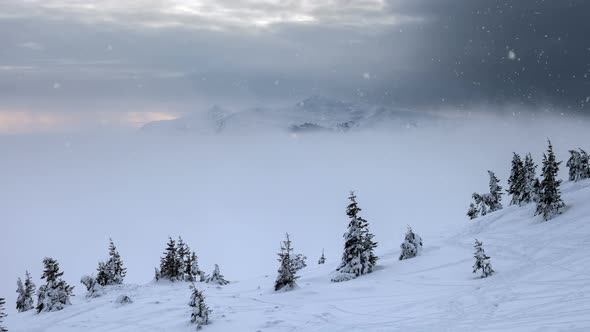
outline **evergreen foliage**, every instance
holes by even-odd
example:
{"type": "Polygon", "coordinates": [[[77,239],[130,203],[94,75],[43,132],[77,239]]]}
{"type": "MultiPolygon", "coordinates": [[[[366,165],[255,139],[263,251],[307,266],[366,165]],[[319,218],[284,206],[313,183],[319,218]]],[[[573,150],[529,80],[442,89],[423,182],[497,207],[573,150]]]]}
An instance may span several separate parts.
{"type": "Polygon", "coordinates": [[[57,261],[51,258],[46,257],[43,261],[44,269],[41,279],[45,280],[46,284],[41,286],[38,291],[37,312],[49,312],[62,310],[66,305],[70,305],[70,296],[74,296],[72,294],[74,287],[68,285],[65,281],[61,279],[63,272],[60,272],[59,265],[57,261]]]}
{"type": "Polygon", "coordinates": [[[86,298],[92,298],[99,297],[101,294],[102,288],[100,284],[98,282],[98,278],[94,278],[90,276],[83,276],[80,281],[86,288],[87,290],[86,298]]]}
{"type": "Polygon", "coordinates": [[[561,198],[560,187],[561,180],[556,179],[559,169],[559,164],[562,162],[557,162],[556,159],[551,142],[548,140],[548,149],[546,154],[544,154],[542,171],[543,179],[540,184],[539,199],[535,215],[542,215],[545,221],[551,219],[556,215],[561,213],[561,210],[565,205],[561,198]]]}
{"type": "Polygon", "coordinates": [[[481,242],[475,239],[475,244],[474,246],[475,250],[474,254],[475,262],[473,266],[473,273],[477,273],[478,270],[481,270],[481,278],[485,278],[493,274],[494,272],[489,261],[490,257],[486,255],[481,242]]]}
{"type": "Polygon", "coordinates": [[[278,271],[278,275],[276,280],[274,290],[278,291],[282,289],[290,289],[296,286],[296,281],[299,277],[296,275],[298,270],[295,260],[296,256],[293,252],[292,244],[288,233],[286,233],[286,238],[281,244],[281,249],[278,260],[280,264],[278,271]]]}
{"type": "Polygon", "coordinates": [[[5,312],[5,303],[6,303],[4,298],[0,298],[0,332],[8,332],[8,329],[4,326],[2,324],[4,320],[5,316],[6,318],[7,316],[5,312]]]}
{"type": "Polygon", "coordinates": [[[164,256],[161,258],[160,269],[159,268],[160,279],[167,279],[172,281],[179,280],[180,274],[177,250],[176,243],[170,236],[167,244],[167,248],[165,249],[164,256]]]}
{"type": "Polygon", "coordinates": [[[18,278],[17,283],[17,291],[18,295],[16,304],[16,308],[18,312],[25,312],[34,308],[34,303],[33,296],[36,290],[36,286],[33,282],[28,271],[26,271],[26,275],[25,279],[24,286],[20,278],[18,278]]]}
{"type": "Polygon", "coordinates": [[[221,285],[225,285],[229,283],[229,281],[225,280],[223,275],[221,275],[220,270],[218,264],[215,264],[214,270],[212,273],[206,280],[207,283],[213,283],[221,285]]]}
{"type": "Polygon", "coordinates": [[[209,315],[211,311],[207,306],[204,301],[204,297],[202,293],[198,291],[198,290],[194,284],[191,286],[192,292],[191,299],[189,305],[191,308],[191,323],[196,325],[197,329],[201,329],[205,325],[209,324],[209,315]]]}
{"type": "Polygon", "coordinates": [[[473,201],[470,205],[468,210],[467,215],[470,219],[474,219],[481,215],[484,216],[490,212],[496,211],[502,209],[501,199],[502,193],[502,188],[499,184],[499,180],[492,171],[488,171],[489,177],[489,193],[482,194],[474,193],[472,195],[473,201]]]}
{"type": "Polygon", "coordinates": [[[401,253],[398,260],[402,260],[412,258],[420,254],[422,250],[422,246],[423,246],[421,237],[413,232],[412,228],[409,225],[404,241],[400,246],[401,250],[401,253]]]}
{"type": "Polygon", "coordinates": [[[522,201],[525,184],[525,173],[524,164],[520,156],[516,152],[513,155],[512,165],[510,175],[508,179],[509,189],[507,190],[508,194],[513,195],[509,205],[520,205],[522,201]]]}
{"type": "Polygon", "coordinates": [[[530,153],[525,156],[523,171],[523,186],[521,194],[520,205],[526,204],[532,202],[536,202],[538,199],[538,192],[540,184],[536,176],[536,168],[537,168],[530,153]]]}
{"type": "Polygon", "coordinates": [[[573,181],[575,182],[586,179],[590,178],[590,171],[589,158],[587,153],[583,150],[579,148],[579,151],[574,150],[570,150],[570,157],[566,164],[569,169],[569,181],[573,181]]]}
{"type": "Polygon", "coordinates": [[[322,248],[322,253],[318,261],[318,264],[325,264],[326,260],[324,253],[324,251],[322,248]]]}
{"type": "Polygon", "coordinates": [[[343,236],[345,240],[344,250],[341,262],[337,269],[338,274],[331,280],[336,282],[349,280],[368,273],[372,272],[378,258],[374,253],[374,249],[378,246],[373,240],[374,235],[369,232],[369,225],[367,221],[358,215],[361,210],[358,206],[354,192],[351,192],[349,199],[351,201],[346,210],[346,213],[350,220],[347,231],[343,236]]]}

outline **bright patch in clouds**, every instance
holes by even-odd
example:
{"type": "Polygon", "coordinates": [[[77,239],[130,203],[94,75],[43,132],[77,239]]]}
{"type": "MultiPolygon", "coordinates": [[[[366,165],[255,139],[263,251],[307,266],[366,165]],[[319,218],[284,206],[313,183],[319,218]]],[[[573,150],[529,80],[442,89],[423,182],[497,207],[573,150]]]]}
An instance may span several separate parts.
{"type": "Polygon", "coordinates": [[[320,23],[355,26],[388,25],[418,20],[420,19],[395,14],[389,10],[383,0],[350,0],[346,1],[322,0],[305,0],[293,1],[271,0],[139,0],[132,1],[107,0],[9,0],[22,15],[36,15],[51,16],[61,19],[65,17],[93,23],[103,23],[107,22],[152,27],[172,27],[183,26],[195,28],[216,30],[239,27],[266,27],[277,24],[301,24],[320,23]]]}

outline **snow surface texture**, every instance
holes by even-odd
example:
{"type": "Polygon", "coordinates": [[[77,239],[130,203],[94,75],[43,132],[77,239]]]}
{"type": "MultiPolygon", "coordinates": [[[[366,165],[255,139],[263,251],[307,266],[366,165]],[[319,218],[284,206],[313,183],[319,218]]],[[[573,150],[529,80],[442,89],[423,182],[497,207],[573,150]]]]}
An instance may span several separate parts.
{"type": "MultiPolygon", "coordinates": [[[[547,330],[587,330],[588,285],[588,212],[583,206],[588,200],[587,182],[563,183],[564,214],[544,224],[532,216],[535,206],[509,207],[504,196],[505,209],[470,222],[465,215],[472,193],[489,191],[487,169],[494,171],[505,188],[513,152],[531,153],[538,165],[546,148],[546,138],[550,136],[559,161],[569,158],[569,150],[579,147],[589,151],[590,134],[587,121],[517,117],[477,119],[483,114],[431,127],[399,132],[381,131],[292,136],[259,132],[254,136],[202,136],[112,135],[101,137],[77,135],[7,136],[0,138],[0,181],[5,189],[0,191],[0,253],[0,297],[7,297],[7,325],[11,331],[85,331],[81,324],[87,324],[88,331],[140,331],[142,326],[157,331],[191,331],[188,284],[149,285],[169,236],[180,236],[197,252],[201,269],[210,272],[217,263],[230,284],[222,287],[197,282],[213,312],[207,330],[279,331],[283,330],[332,331],[396,330],[395,326],[412,330],[449,330],[492,329],[535,330],[547,325],[547,330]],[[378,267],[373,273],[345,283],[333,284],[328,279],[340,261],[347,220],[345,213],[348,192],[356,189],[360,206],[378,243],[378,267]],[[28,269],[38,286],[44,255],[57,259],[68,283],[76,287],[71,306],[60,312],[37,315],[15,313],[16,281],[28,269]],[[113,238],[128,271],[122,290],[111,290],[97,299],[85,299],[86,288],[78,282],[82,276],[96,272],[97,262],[107,257],[109,236],[113,238]],[[271,292],[278,266],[276,254],[286,231],[293,235],[295,251],[309,256],[309,266],[300,272],[299,289],[279,294],[271,292]],[[483,242],[496,274],[483,280],[471,273],[473,241],[476,237],[483,242]],[[425,240],[421,256],[400,262],[396,259],[408,223],[425,240]],[[113,301],[125,293],[134,303],[122,306],[113,301]],[[313,264],[324,248],[327,261],[324,265],[313,264]]],[[[560,178],[566,180],[569,174],[562,163],[560,178]]]]}
{"type": "MultiPolygon", "coordinates": [[[[235,282],[224,287],[217,287],[202,283],[195,284],[204,292],[208,306],[212,309],[211,324],[203,327],[203,331],[434,331],[513,330],[518,331],[541,330],[587,331],[590,327],[590,290],[589,257],[584,249],[590,238],[590,207],[586,203],[590,198],[590,181],[586,180],[575,184],[567,183],[563,189],[564,198],[570,208],[563,214],[546,223],[534,216],[534,203],[521,207],[511,206],[429,239],[422,255],[410,260],[398,261],[399,250],[381,250],[381,259],[375,272],[344,283],[331,283],[329,277],[334,268],[333,264],[315,265],[302,270],[297,290],[277,293],[272,291],[274,276],[259,277],[235,282]],[[473,239],[477,236],[483,240],[497,273],[485,280],[471,273],[473,239]]],[[[111,286],[103,297],[92,299],[76,299],[73,305],[60,312],[36,315],[31,312],[11,316],[6,322],[12,331],[51,332],[94,331],[190,331],[195,329],[189,325],[190,309],[187,304],[191,293],[188,282],[159,282],[141,286],[133,285],[111,286]],[[135,301],[125,306],[116,305],[122,293],[128,295],[135,301]]]]}

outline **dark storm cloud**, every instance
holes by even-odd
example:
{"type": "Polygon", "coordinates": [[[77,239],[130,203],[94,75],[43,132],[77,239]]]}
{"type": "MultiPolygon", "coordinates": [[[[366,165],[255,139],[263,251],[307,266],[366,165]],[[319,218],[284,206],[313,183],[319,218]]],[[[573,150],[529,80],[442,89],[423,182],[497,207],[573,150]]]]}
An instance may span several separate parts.
{"type": "Polygon", "coordinates": [[[574,109],[586,109],[590,92],[590,25],[584,14],[590,12],[590,2],[580,1],[396,0],[387,2],[375,0],[321,1],[183,1],[179,0],[107,1],[48,0],[41,2],[9,1],[0,6],[0,94],[5,104],[63,107],[67,104],[90,107],[104,101],[112,103],[145,102],[221,103],[246,101],[256,104],[285,100],[291,101],[317,94],[421,108],[445,106],[468,106],[481,103],[567,106],[574,109]]]}

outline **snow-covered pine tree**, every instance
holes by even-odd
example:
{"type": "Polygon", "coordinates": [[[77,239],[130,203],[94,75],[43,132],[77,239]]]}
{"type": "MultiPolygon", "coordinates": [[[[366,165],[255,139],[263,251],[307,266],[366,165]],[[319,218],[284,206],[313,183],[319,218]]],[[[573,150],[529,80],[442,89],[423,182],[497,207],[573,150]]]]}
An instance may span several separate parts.
{"type": "Polygon", "coordinates": [[[422,241],[421,237],[413,232],[412,228],[409,225],[404,241],[400,246],[401,250],[401,253],[398,260],[402,260],[412,258],[420,254],[422,250],[422,241]]]}
{"type": "Polygon", "coordinates": [[[123,263],[119,253],[112,239],[109,239],[109,258],[106,263],[108,270],[108,285],[120,284],[123,283],[124,279],[126,275],[126,269],[123,265],[123,263]]]}
{"type": "MultiPolygon", "coordinates": [[[[475,203],[471,202],[469,208],[467,212],[467,215],[471,220],[477,218],[479,215],[479,211],[476,207],[475,203]]],[[[476,195],[476,193],[473,194],[476,195]]]]}
{"type": "Polygon", "coordinates": [[[34,301],[33,297],[36,291],[36,286],[34,282],[33,282],[29,272],[27,270],[25,273],[25,277],[24,288],[25,292],[24,296],[25,300],[24,302],[25,306],[24,305],[25,310],[22,311],[27,311],[33,309],[34,307],[34,301]]]}
{"type": "Polygon", "coordinates": [[[100,296],[102,292],[100,291],[102,290],[101,285],[97,282],[97,278],[93,278],[92,276],[84,275],[86,276],[82,276],[80,282],[86,287],[87,291],[86,297],[89,298],[94,298],[100,296]]]}
{"type": "Polygon", "coordinates": [[[167,248],[165,250],[164,255],[161,259],[160,270],[160,279],[167,279],[172,281],[177,280],[179,274],[177,256],[177,250],[176,243],[170,236],[167,244],[167,248]]]}
{"type": "Polygon", "coordinates": [[[25,302],[25,290],[21,279],[20,276],[17,280],[17,288],[16,293],[18,294],[16,302],[16,306],[17,312],[24,312],[25,302]]]}
{"type": "Polygon", "coordinates": [[[24,286],[23,285],[21,278],[18,278],[17,283],[17,289],[16,291],[18,294],[16,305],[17,312],[25,312],[34,308],[34,303],[33,296],[35,292],[35,285],[32,281],[30,275],[28,271],[26,271],[26,276],[24,286]]]}
{"type": "Polygon", "coordinates": [[[288,233],[286,233],[286,238],[281,244],[281,249],[278,260],[280,264],[278,271],[278,275],[276,280],[274,289],[277,291],[284,289],[290,289],[296,286],[296,281],[299,277],[296,275],[297,271],[293,263],[294,255],[291,241],[288,233]]]}
{"type": "Polygon", "coordinates": [[[581,161],[581,153],[575,150],[570,150],[570,157],[566,164],[566,165],[569,169],[569,181],[573,181],[576,182],[580,180],[581,178],[582,172],[581,161]]]}
{"type": "Polygon", "coordinates": [[[324,249],[322,249],[322,253],[318,261],[318,264],[325,264],[326,261],[324,253],[324,249]]]}
{"type": "Polygon", "coordinates": [[[186,280],[192,282],[201,281],[201,282],[205,281],[206,277],[204,272],[200,270],[198,263],[198,258],[195,252],[193,252],[189,255],[187,255],[187,259],[185,262],[185,272],[186,280]]]}
{"type": "Polygon", "coordinates": [[[66,305],[70,305],[70,296],[74,296],[72,294],[74,287],[68,285],[65,281],[61,279],[63,272],[60,272],[59,265],[57,261],[51,258],[46,257],[43,261],[44,269],[41,279],[45,280],[46,284],[39,287],[37,305],[36,309],[38,313],[62,310],[66,305]]]}
{"type": "Polygon", "coordinates": [[[590,159],[587,153],[583,149],[579,149],[580,151],[581,179],[589,179],[590,177],[590,159]]]}
{"type": "Polygon", "coordinates": [[[215,264],[214,270],[212,273],[206,280],[207,283],[213,283],[221,285],[225,285],[229,283],[229,281],[225,280],[223,275],[221,275],[220,270],[218,264],[215,264]]]}
{"type": "Polygon", "coordinates": [[[5,311],[5,303],[6,303],[4,298],[0,298],[0,332],[8,332],[8,330],[3,324],[4,318],[8,316],[6,314],[5,311]]]}
{"type": "Polygon", "coordinates": [[[110,284],[111,276],[109,266],[104,262],[99,262],[98,265],[97,270],[96,283],[101,286],[105,286],[110,284]]]}
{"type": "Polygon", "coordinates": [[[186,280],[185,277],[185,269],[186,271],[185,263],[190,254],[189,250],[187,249],[188,247],[184,242],[180,236],[178,237],[177,246],[177,263],[178,267],[177,267],[179,272],[177,278],[179,280],[186,280]]]}
{"type": "Polygon", "coordinates": [[[486,255],[481,242],[475,239],[475,244],[474,246],[475,250],[474,254],[475,262],[473,266],[473,273],[477,273],[478,269],[482,271],[481,278],[485,278],[493,274],[494,272],[489,261],[490,257],[486,255]]]}
{"type": "Polygon", "coordinates": [[[487,170],[490,178],[489,182],[489,186],[490,192],[488,197],[489,201],[487,202],[490,212],[496,211],[502,209],[501,198],[502,194],[502,188],[499,184],[499,180],[492,171],[487,170]]]}
{"type": "Polygon", "coordinates": [[[565,205],[561,198],[560,187],[561,180],[556,179],[559,169],[559,164],[562,162],[557,162],[556,159],[551,142],[548,139],[548,149],[546,154],[544,154],[542,171],[543,179],[540,185],[539,200],[535,215],[542,215],[545,220],[549,220],[561,212],[561,210],[565,205]]]}
{"type": "Polygon", "coordinates": [[[525,184],[525,177],[524,166],[523,162],[521,158],[517,153],[513,153],[513,157],[511,170],[510,175],[508,179],[509,189],[507,190],[508,194],[512,195],[512,198],[509,205],[515,205],[520,204],[522,199],[523,191],[525,184]]]}
{"type": "Polygon", "coordinates": [[[339,273],[331,279],[335,282],[344,281],[372,272],[378,257],[374,254],[374,250],[377,246],[377,243],[373,241],[373,235],[369,231],[367,221],[358,215],[361,210],[358,206],[355,193],[351,192],[349,199],[351,202],[346,209],[346,213],[350,220],[347,231],[343,236],[345,240],[344,250],[341,262],[337,269],[339,273]]]}
{"type": "Polygon", "coordinates": [[[196,325],[197,329],[201,329],[205,325],[209,324],[209,315],[211,311],[207,306],[204,301],[204,297],[202,293],[198,291],[198,290],[194,284],[190,286],[192,290],[191,299],[188,305],[192,308],[191,311],[191,323],[196,325]]]}
{"type": "Polygon", "coordinates": [[[154,279],[155,281],[159,281],[161,277],[161,274],[159,269],[155,267],[154,268],[154,279]]]}
{"type": "Polygon", "coordinates": [[[538,193],[537,188],[535,188],[538,181],[536,177],[536,171],[537,165],[535,165],[532,157],[530,153],[526,153],[523,170],[523,182],[524,182],[521,195],[520,205],[526,204],[537,200],[538,193]]]}

